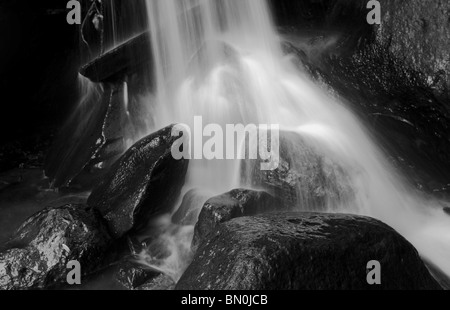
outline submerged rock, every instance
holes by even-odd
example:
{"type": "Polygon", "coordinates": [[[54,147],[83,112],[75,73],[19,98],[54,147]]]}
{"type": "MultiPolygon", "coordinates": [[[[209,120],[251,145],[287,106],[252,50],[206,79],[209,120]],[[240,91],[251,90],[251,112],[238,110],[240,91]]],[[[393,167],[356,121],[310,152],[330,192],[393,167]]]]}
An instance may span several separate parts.
{"type": "Polygon", "coordinates": [[[216,226],[222,223],[238,217],[261,214],[273,211],[282,211],[287,210],[283,203],[266,192],[241,189],[236,189],[222,195],[211,198],[205,203],[199,216],[199,220],[196,225],[193,240],[193,246],[196,247],[201,241],[205,237],[214,230],[216,226]]]}
{"type": "Polygon", "coordinates": [[[280,132],[280,162],[277,169],[264,171],[260,169],[261,160],[243,160],[241,166],[241,177],[242,183],[251,188],[261,188],[283,201],[284,204],[291,207],[304,206],[305,210],[324,210],[330,203],[334,206],[350,201],[354,196],[350,178],[342,166],[326,156],[312,142],[293,132],[280,132]]]}
{"type": "Polygon", "coordinates": [[[82,274],[88,274],[100,265],[111,240],[106,227],[98,211],[84,205],[67,205],[59,208],[48,208],[29,218],[16,232],[11,240],[6,245],[6,251],[0,254],[0,290],[49,288],[65,282],[69,270],[67,266],[68,262],[75,260],[80,262],[82,274]]]}
{"type": "Polygon", "coordinates": [[[276,290],[379,289],[441,289],[430,274],[413,246],[393,229],[375,219],[350,215],[307,213],[272,213],[253,217],[244,217],[235,219],[217,226],[213,232],[203,241],[197,251],[193,261],[176,286],[180,290],[276,290]],[[381,265],[381,285],[368,285],[366,269],[368,262],[378,260],[381,265]]]}
{"type": "Polygon", "coordinates": [[[172,157],[171,150],[172,144],[179,137],[172,137],[171,133],[173,126],[169,126],[139,141],[132,147],[116,162],[102,182],[94,189],[88,200],[89,205],[99,210],[107,221],[113,237],[119,238],[134,228],[136,230],[145,226],[151,218],[159,214],[170,212],[179,195],[184,182],[188,166],[188,160],[176,160],[172,157]]]}

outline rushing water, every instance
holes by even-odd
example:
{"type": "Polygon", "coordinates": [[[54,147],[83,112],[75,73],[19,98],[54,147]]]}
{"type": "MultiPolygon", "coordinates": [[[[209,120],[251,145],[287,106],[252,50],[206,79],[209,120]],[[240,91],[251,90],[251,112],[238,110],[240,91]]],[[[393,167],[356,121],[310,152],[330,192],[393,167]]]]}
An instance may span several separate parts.
{"type": "MultiPolygon", "coordinates": [[[[438,202],[426,200],[413,191],[404,179],[396,173],[360,122],[344,105],[324,88],[317,85],[305,73],[300,71],[282,52],[280,40],[275,32],[267,2],[260,0],[146,0],[155,69],[156,89],[147,104],[154,117],[149,123],[151,131],[176,122],[192,124],[194,116],[203,116],[204,123],[229,124],[279,124],[285,130],[294,131],[311,141],[346,170],[354,193],[354,200],[344,205],[334,205],[330,202],[328,208],[335,212],[348,212],[375,217],[392,226],[415,245],[423,257],[428,258],[450,277],[450,218],[444,215],[438,202]]],[[[195,188],[209,189],[214,193],[222,193],[240,186],[239,161],[191,161],[186,189],[195,188]]],[[[167,272],[177,280],[187,263],[176,261],[187,257],[182,252],[190,247],[179,245],[191,241],[184,237],[192,234],[192,228],[167,235],[163,236],[174,254],[168,260],[155,262],[148,251],[140,257],[146,264],[167,272]]]]}

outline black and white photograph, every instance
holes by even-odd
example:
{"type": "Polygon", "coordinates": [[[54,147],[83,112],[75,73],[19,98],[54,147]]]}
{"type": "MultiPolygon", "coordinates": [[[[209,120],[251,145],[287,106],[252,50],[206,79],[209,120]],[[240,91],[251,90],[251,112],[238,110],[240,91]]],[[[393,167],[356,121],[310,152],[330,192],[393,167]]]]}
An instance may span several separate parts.
{"type": "Polygon", "coordinates": [[[166,291],[167,306],[276,306],[276,292],[289,291],[286,298],[298,299],[304,291],[450,291],[450,1],[444,0],[0,0],[0,291],[133,291],[145,298],[142,291],[166,291]]]}

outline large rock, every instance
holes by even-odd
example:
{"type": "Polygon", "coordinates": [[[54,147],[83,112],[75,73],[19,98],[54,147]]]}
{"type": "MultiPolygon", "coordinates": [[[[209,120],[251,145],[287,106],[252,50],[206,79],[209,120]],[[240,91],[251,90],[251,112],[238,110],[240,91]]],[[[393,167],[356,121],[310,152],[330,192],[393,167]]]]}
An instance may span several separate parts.
{"type": "Polygon", "coordinates": [[[291,44],[286,52],[297,55],[302,64],[320,83],[325,82],[345,100],[352,110],[360,113],[370,131],[376,133],[382,146],[392,157],[396,166],[401,169],[418,189],[434,195],[438,192],[443,195],[447,184],[450,158],[449,122],[450,116],[448,55],[449,37],[448,17],[449,1],[412,1],[380,0],[382,17],[381,26],[368,24],[366,18],[369,11],[366,7],[368,1],[350,0],[307,0],[303,1],[273,0],[274,14],[282,25],[286,20],[285,37],[291,44]],[[334,44],[315,44],[318,42],[334,42],[334,44]],[[307,27],[314,30],[305,34],[307,27]]]}
{"type": "Polygon", "coordinates": [[[283,211],[287,210],[286,208],[280,200],[263,191],[257,191],[242,189],[236,189],[222,195],[214,197],[208,200],[204,205],[199,216],[199,219],[195,227],[194,235],[192,244],[194,248],[210,233],[221,223],[225,222],[237,217],[256,215],[274,211],[283,211]]]}
{"type": "Polygon", "coordinates": [[[268,192],[277,198],[281,199],[285,205],[292,207],[302,206],[303,210],[325,210],[328,206],[350,201],[354,196],[350,178],[339,164],[326,156],[312,142],[296,133],[282,131],[279,138],[280,146],[280,162],[278,168],[274,170],[260,170],[261,160],[243,160],[241,166],[241,180],[244,185],[251,188],[260,188],[268,192]]]}
{"type": "Polygon", "coordinates": [[[65,282],[68,273],[67,264],[73,260],[80,262],[82,273],[87,275],[101,264],[105,252],[109,246],[111,240],[106,227],[98,211],[84,205],[67,205],[59,208],[48,208],[29,218],[17,231],[11,240],[6,245],[6,251],[0,254],[0,290],[48,288],[65,282]]]}
{"type": "Polygon", "coordinates": [[[368,24],[366,20],[367,14],[371,11],[366,8],[368,1],[350,0],[311,0],[301,1],[279,0],[270,0],[278,25],[297,31],[307,28],[319,29],[323,27],[327,29],[340,30],[346,33],[346,40],[348,44],[348,37],[352,37],[360,43],[375,43],[385,47],[405,66],[422,73],[429,86],[433,87],[438,95],[442,95],[448,99],[450,88],[450,59],[447,52],[450,48],[450,31],[449,25],[450,3],[446,0],[427,1],[415,0],[408,1],[388,0],[379,0],[381,7],[381,26],[368,24]]]}
{"type": "Polygon", "coordinates": [[[99,210],[107,221],[113,237],[118,238],[133,229],[137,230],[147,225],[149,220],[156,215],[170,212],[179,195],[184,182],[188,166],[188,160],[175,160],[171,153],[172,144],[179,137],[173,137],[171,133],[173,126],[169,126],[139,141],[126,152],[111,169],[105,178],[93,191],[88,200],[89,205],[99,210]]]}
{"type": "Polygon", "coordinates": [[[450,2],[446,0],[425,1],[417,0],[406,1],[386,0],[381,1],[382,9],[382,27],[380,27],[377,36],[377,40],[382,44],[388,46],[390,51],[399,58],[404,60],[406,64],[423,73],[431,86],[435,88],[439,93],[444,94],[448,97],[450,88],[450,58],[448,52],[450,49],[450,2]]]}
{"type": "Polygon", "coordinates": [[[200,246],[193,261],[176,286],[180,290],[264,290],[345,289],[441,289],[429,273],[414,247],[393,229],[378,221],[370,218],[349,215],[306,213],[272,213],[253,217],[245,217],[234,219],[218,226],[200,246]],[[367,281],[366,269],[368,262],[376,259],[381,265],[381,285],[370,286],[367,281]]]}

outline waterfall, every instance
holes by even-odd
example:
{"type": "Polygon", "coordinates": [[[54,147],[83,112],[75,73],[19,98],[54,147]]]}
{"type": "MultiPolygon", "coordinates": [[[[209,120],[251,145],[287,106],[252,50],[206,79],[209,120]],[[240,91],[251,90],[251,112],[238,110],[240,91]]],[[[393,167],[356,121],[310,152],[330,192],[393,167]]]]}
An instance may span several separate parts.
{"type": "MultiPolygon", "coordinates": [[[[280,40],[273,25],[268,4],[263,0],[146,0],[155,69],[156,90],[148,104],[154,118],[149,122],[151,130],[159,129],[171,123],[183,123],[191,125],[195,116],[202,116],[205,122],[220,124],[279,124],[283,130],[295,132],[311,141],[345,169],[355,195],[353,200],[344,205],[328,204],[329,211],[360,214],[374,217],[392,226],[410,241],[419,251],[423,257],[429,260],[450,276],[450,218],[443,214],[439,202],[426,199],[414,192],[408,184],[394,169],[356,116],[341,102],[294,65],[289,58],[283,55],[280,40]]],[[[239,162],[233,161],[191,161],[187,187],[206,188],[215,193],[222,193],[240,186],[239,171],[239,162]]],[[[295,149],[290,156],[295,157],[295,149]]]]}

